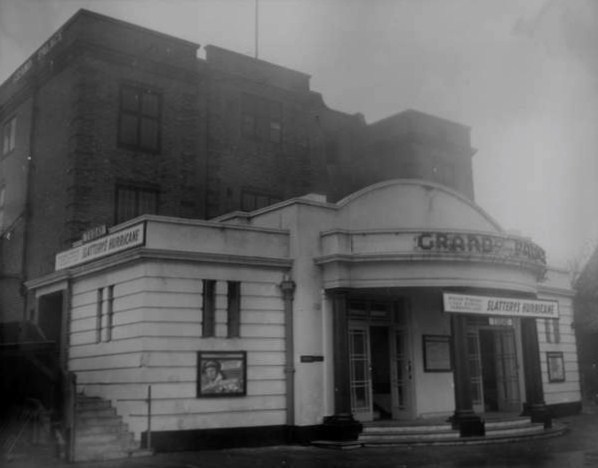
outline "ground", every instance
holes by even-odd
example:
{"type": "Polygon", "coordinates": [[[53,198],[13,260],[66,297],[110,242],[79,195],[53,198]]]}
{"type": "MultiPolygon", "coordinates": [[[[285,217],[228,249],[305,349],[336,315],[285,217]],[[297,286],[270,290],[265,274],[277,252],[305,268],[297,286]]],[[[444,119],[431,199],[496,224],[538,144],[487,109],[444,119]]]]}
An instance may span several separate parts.
{"type": "Polygon", "coordinates": [[[232,467],[271,468],[333,468],[338,467],[361,468],[444,467],[494,468],[505,467],[516,468],[521,467],[570,468],[598,466],[598,406],[588,406],[580,415],[559,419],[570,428],[565,435],[547,439],[504,444],[438,447],[402,447],[362,448],[344,451],[302,446],[283,446],[245,449],[209,450],[193,452],[163,453],[150,457],[104,462],[69,464],[59,461],[48,449],[16,454],[13,460],[1,465],[10,468],[159,468],[227,468],[232,467]]]}

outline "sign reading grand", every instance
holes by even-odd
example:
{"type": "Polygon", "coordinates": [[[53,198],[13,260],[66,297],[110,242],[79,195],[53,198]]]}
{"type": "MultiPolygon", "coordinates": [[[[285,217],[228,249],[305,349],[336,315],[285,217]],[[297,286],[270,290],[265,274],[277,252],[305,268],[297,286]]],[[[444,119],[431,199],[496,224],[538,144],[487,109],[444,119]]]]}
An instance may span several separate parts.
{"type": "Polygon", "coordinates": [[[57,254],[55,261],[55,270],[59,270],[71,267],[96,259],[125,250],[145,244],[145,235],[144,222],[113,233],[88,243],[57,254]]]}
{"type": "Polygon", "coordinates": [[[421,251],[467,255],[478,255],[506,259],[518,259],[546,265],[546,254],[542,248],[530,241],[519,237],[499,236],[471,233],[447,232],[426,232],[415,235],[415,249],[421,251]]]}
{"type": "Polygon", "coordinates": [[[444,312],[475,314],[498,316],[521,317],[550,318],[555,319],[559,317],[558,302],[554,301],[494,297],[465,295],[448,293],[443,293],[444,312]]]}

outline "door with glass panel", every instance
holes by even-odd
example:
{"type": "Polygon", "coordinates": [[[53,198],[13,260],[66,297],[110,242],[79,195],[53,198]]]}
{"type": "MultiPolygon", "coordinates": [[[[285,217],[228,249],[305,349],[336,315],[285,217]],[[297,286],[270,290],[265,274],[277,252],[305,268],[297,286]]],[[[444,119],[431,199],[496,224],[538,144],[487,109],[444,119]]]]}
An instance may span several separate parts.
{"type": "Polygon", "coordinates": [[[349,351],[350,385],[351,403],[353,416],[360,421],[371,421],[373,418],[372,392],[370,366],[370,352],[369,325],[366,323],[350,323],[349,328],[349,351]]]}
{"type": "Polygon", "coordinates": [[[391,342],[391,349],[392,363],[391,367],[392,389],[392,402],[393,400],[392,415],[393,419],[413,419],[413,374],[412,363],[410,354],[409,333],[405,316],[405,323],[396,323],[392,328],[394,338],[391,342]]]}
{"type": "Polygon", "coordinates": [[[349,341],[350,385],[352,411],[355,417],[362,421],[370,421],[374,419],[412,419],[414,405],[412,367],[407,311],[402,302],[358,300],[349,302],[349,341]]]}
{"type": "Polygon", "coordinates": [[[515,338],[513,329],[493,330],[494,337],[497,390],[497,402],[499,411],[512,412],[521,410],[517,358],[515,344],[515,338]]]}

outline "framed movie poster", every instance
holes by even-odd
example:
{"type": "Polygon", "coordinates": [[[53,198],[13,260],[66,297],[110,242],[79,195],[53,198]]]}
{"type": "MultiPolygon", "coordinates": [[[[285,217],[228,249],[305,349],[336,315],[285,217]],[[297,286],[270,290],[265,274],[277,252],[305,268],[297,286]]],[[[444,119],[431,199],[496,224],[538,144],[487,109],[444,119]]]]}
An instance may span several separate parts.
{"type": "Polygon", "coordinates": [[[548,376],[549,382],[564,382],[565,380],[564,358],[562,352],[546,352],[547,358],[548,376]]]}
{"type": "Polygon", "coordinates": [[[450,336],[446,335],[423,335],[423,347],[424,369],[425,372],[448,372],[452,371],[451,351],[450,342],[450,336]]]}
{"type": "Polygon", "coordinates": [[[220,351],[199,351],[198,358],[197,394],[198,398],[209,397],[229,397],[242,396],[246,395],[246,351],[228,351],[224,352],[220,351]]]}

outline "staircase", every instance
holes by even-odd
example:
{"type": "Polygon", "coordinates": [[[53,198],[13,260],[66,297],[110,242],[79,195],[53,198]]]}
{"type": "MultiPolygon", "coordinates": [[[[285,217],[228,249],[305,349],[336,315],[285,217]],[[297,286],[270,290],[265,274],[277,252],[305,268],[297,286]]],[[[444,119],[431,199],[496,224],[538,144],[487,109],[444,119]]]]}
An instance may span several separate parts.
{"type": "Polygon", "coordinates": [[[510,417],[508,418],[485,420],[485,436],[479,437],[460,437],[459,431],[452,428],[451,424],[443,421],[425,421],[409,423],[396,421],[389,421],[365,423],[358,440],[349,442],[315,441],[313,445],[329,448],[346,449],[362,447],[375,447],[405,445],[459,445],[482,444],[512,442],[556,436],[565,432],[566,427],[554,421],[551,429],[545,429],[543,424],[532,423],[529,417],[510,417]]]}
{"type": "Polygon", "coordinates": [[[126,425],[109,402],[98,397],[91,397],[81,394],[77,394],[75,426],[74,454],[71,461],[95,461],[116,459],[140,456],[146,456],[154,454],[151,450],[141,449],[126,425]]]}

